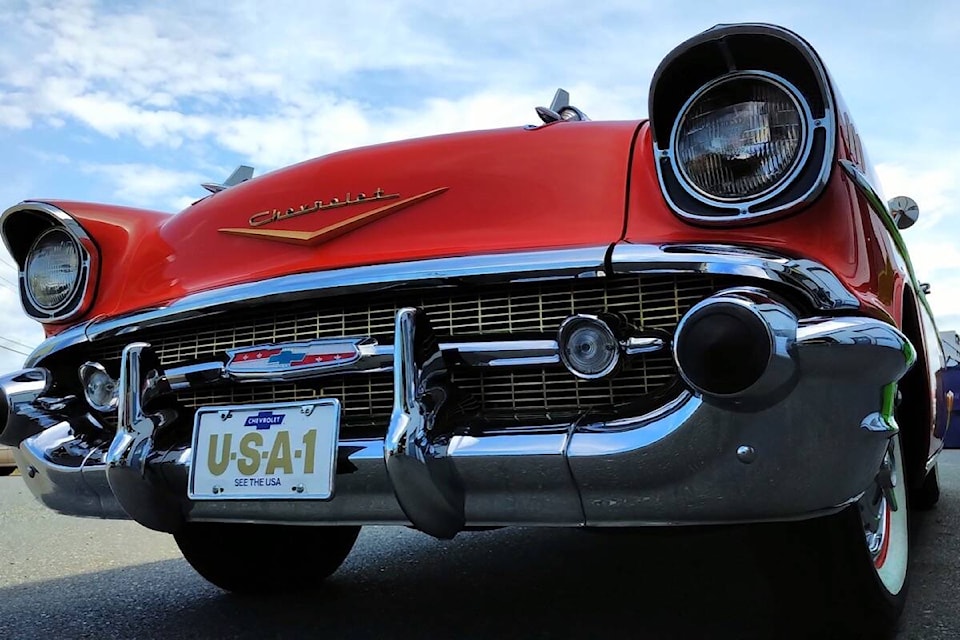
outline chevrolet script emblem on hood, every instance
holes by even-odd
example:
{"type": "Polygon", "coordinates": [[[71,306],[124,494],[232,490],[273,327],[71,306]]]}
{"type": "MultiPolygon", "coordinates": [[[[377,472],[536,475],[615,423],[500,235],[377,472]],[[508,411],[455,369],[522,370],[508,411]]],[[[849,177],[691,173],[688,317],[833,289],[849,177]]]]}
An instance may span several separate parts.
{"type": "Polygon", "coordinates": [[[297,209],[291,208],[284,211],[277,210],[260,212],[250,218],[251,228],[224,228],[218,230],[224,233],[265,239],[305,246],[311,246],[343,235],[382,218],[389,214],[413,205],[445,192],[448,187],[442,187],[410,197],[392,202],[321,228],[315,231],[299,231],[255,228],[270,223],[316,212],[353,205],[398,198],[400,194],[384,194],[380,188],[371,198],[360,194],[352,201],[348,195],[345,201],[334,199],[327,203],[318,200],[313,205],[303,205],[297,209]]]}

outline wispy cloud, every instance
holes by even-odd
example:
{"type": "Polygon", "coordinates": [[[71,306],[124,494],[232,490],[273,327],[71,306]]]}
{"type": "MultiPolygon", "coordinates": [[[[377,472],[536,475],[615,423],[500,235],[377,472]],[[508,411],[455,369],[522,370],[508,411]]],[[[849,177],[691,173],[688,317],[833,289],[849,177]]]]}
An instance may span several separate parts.
{"type": "Polygon", "coordinates": [[[130,204],[144,207],[155,206],[159,203],[163,203],[167,209],[177,206],[186,198],[186,194],[196,190],[197,186],[204,180],[204,176],[191,172],[172,170],[144,164],[89,164],[82,167],[85,172],[103,177],[112,185],[112,197],[125,204],[130,204]]]}
{"type": "Polygon", "coordinates": [[[119,202],[174,211],[202,195],[197,183],[221,178],[239,162],[253,163],[260,172],[347,147],[452,131],[517,125],[535,120],[533,106],[547,103],[557,85],[571,90],[575,102],[597,120],[644,117],[650,76],[664,54],[685,38],[718,22],[772,21],[794,29],[816,45],[842,89],[890,195],[909,194],[921,203],[921,222],[906,233],[921,277],[934,283],[934,306],[946,323],[960,312],[949,291],[960,290],[960,258],[952,241],[960,233],[959,134],[951,134],[960,88],[943,80],[954,76],[953,61],[960,56],[957,9],[949,2],[872,6],[870,11],[825,0],[791,6],[751,0],[734,7],[705,2],[669,3],[646,0],[613,0],[597,5],[570,0],[488,3],[480,11],[473,5],[415,0],[387,0],[376,3],[318,3],[307,0],[241,1],[227,5],[174,0],[162,3],[85,0],[9,0],[0,16],[0,144],[0,167],[6,175],[0,193],[7,203],[34,194],[119,202]]]}

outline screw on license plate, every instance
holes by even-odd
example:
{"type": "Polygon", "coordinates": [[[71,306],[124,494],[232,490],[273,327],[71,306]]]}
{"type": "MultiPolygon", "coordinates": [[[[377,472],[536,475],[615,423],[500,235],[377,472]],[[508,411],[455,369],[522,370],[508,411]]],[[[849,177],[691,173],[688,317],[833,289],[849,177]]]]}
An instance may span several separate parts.
{"type": "Polygon", "coordinates": [[[299,484],[292,487],[291,486],[292,491],[299,493],[303,493],[304,491],[304,486],[301,484],[299,484]]]}
{"type": "Polygon", "coordinates": [[[216,495],[220,494],[224,491],[221,487],[217,486],[214,486],[212,490],[213,494],[216,495]]]}
{"type": "Polygon", "coordinates": [[[300,407],[300,409],[301,413],[306,416],[310,416],[312,413],[314,409],[314,405],[304,405],[300,407]]]}
{"type": "Polygon", "coordinates": [[[226,410],[221,410],[219,413],[220,418],[222,421],[226,421],[228,419],[232,417],[232,411],[226,410]]]}

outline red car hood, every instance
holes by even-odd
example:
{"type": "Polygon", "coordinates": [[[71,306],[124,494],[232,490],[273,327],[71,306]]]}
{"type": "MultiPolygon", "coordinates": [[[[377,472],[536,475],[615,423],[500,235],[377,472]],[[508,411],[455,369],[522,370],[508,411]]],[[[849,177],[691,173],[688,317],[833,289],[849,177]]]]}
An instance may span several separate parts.
{"type": "Polygon", "coordinates": [[[109,315],[155,306],[189,293],[287,274],[359,265],[498,252],[596,245],[616,242],[622,236],[631,145],[639,123],[584,123],[448,135],[345,151],[278,170],[211,196],[175,215],[85,203],[53,202],[76,217],[101,247],[103,262],[97,301],[88,316],[109,315]]]}

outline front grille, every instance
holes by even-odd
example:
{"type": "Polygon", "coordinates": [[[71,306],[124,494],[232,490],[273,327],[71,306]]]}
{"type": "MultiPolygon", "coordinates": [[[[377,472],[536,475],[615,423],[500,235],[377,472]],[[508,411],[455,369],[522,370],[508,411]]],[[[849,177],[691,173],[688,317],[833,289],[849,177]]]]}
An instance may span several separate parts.
{"type": "MultiPolygon", "coordinates": [[[[402,307],[412,306],[424,309],[441,339],[512,334],[554,334],[564,318],[575,313],[594,313],[602,310],[621,313],[635,326],[673,331],[685,311],[717,289],[710,276],[677,275],[673,276],[637,276],[439,288],[426,291],[388,291],[357,297],[325,298],[282,305],[274,303],[254,310],[180,322],[97,343],[93,357],[116,371],[122,346],[135,339],[151,343],[164,366],[219,357],[224,350],[274,342],[303,341],[322,337],[373,336],[383,344],[392,344],[395,312],[402,307]]],[[[632,368],[607,381],[580,381],[563,369],[469,370],[455,373],[457,383],[476,397],[485,412],[572,413],[587,407],[614,407],[673,384],[677,374],[668,350],[635,359],[632,368]]],[[[392,377],[390,373],[338,376],[297,383],[235,385],[179,393],[179,400],[187,406],[276,402],[326,397],[341,398],[346,423],[386,423],[392,407],[392,377]]]]}

